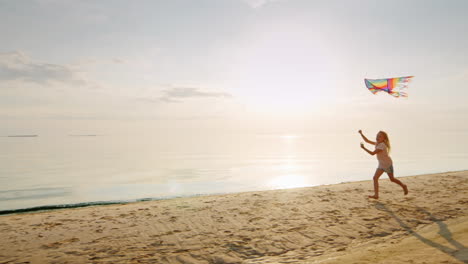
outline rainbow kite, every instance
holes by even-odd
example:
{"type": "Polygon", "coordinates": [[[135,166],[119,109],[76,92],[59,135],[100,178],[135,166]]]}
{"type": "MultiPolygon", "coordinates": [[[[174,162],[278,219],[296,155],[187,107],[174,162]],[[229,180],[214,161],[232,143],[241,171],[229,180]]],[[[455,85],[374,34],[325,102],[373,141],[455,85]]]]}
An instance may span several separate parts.
{"type": "Polygon", "coordinates": [[[407,93],[405,92],[410,81],[414,76],[408,76],[406,77],[400,77],[384,79],[365,79],[365,83],[368,89],[374,94],[380,91],[384,91],[395,97],[408,97],[407,93]]]}

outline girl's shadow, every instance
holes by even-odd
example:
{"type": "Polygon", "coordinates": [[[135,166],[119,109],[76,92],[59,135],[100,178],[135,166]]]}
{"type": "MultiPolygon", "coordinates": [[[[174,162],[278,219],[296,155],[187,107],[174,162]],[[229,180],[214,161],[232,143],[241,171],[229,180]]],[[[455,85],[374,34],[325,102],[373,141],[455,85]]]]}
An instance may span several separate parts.
{"type": "Polygon", "coordinates": [[[439,234],[449,242],[455,249],[440,244],[430,240],[422,236],[413,230],[406,224],[391,210],[387,206],[380,202],[376,202],[375,205],[376,209],[380,210],[385,211],[397,221],[401,227],[418,239],[424,243],[437,249],[447,254],[464,263],[468,263],[468,248],[464,246],[464,245],[453,239],[452,234],[445,223],[435,217],[429,212],[417,206],[418,210],[428,215],[430,220],[437,224],[439,227],[439,234]]]}

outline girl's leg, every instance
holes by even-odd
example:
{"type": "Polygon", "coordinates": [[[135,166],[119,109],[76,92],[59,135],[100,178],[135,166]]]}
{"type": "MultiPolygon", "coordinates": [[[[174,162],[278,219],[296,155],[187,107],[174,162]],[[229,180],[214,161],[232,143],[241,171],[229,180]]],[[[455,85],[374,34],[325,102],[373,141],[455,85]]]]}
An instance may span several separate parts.
{"type": "Polygon", "coordinates": [[[399,180],[395,178],[393,173],[387,173],[391,181],[399,185],[403,188],[405,196],[406,195],[408,194],[408,189],[406,185],[404,184],[399,180]]]}
{"type": "Polygon", "coordinates": [[[368,197],[371,198],[378,199],[379,197],[379,186],[378,181],[380,177],[384,172],[385,171],[381,169],[377,169],[375,172],[373,179],[374,187],[374,195],[368,197]]]}

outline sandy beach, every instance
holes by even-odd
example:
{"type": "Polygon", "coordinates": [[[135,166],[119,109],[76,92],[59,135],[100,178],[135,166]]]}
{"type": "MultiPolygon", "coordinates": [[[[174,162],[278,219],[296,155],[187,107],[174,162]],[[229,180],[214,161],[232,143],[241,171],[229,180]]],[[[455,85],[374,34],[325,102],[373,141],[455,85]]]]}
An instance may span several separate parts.
{"type": "Polygon", "coordinates": [[[100,206],[0,216],[0,263],[468,263],[468,171],[461,171],[399,178],[409,187],[410,193],[405,197],[401,188],[384,177],[380,179],[381,198],[377,201],[366,198],[372,191],[372,181],[365,181],[315,187],[183,198],[118,205],[100,206]]]}

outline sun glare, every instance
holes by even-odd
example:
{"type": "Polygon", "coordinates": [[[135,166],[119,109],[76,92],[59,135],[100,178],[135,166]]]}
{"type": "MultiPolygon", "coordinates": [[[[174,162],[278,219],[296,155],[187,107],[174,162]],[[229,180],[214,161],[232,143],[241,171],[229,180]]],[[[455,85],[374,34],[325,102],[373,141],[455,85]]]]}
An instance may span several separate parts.
{"type": "MultiPolygon", "coordinates": [[[[302,173],[302,166],[297,163],[296,158],[292,155],[288,155],[280,162],[276,168],[279,172],[279,176],[272,178],[267,184],[272,188],[277,189],[281,189],[294,188],[308,186],[308,179],[302,173]]],[[[297,135],[285,135],[281,137],[285,140],[285,143],[291,143],[294,139],[298,137],[297,135]]]]}
{"type": "Polygon", "coordinates": [[[274,188],[275,189],[284,189],[293,188],[304,187],[308,185],[306,177],[302,175],[292,174],[285,174],[287,175],[282,175],[277,177],[273,179],[269,182],[270,187],[274,188]]]}
{"type": "Polygon", "coordinates": [[[293,140],[298,138],[301,136],[295,135],[282,135],[281,138],[285,140],[293,140]]]}

